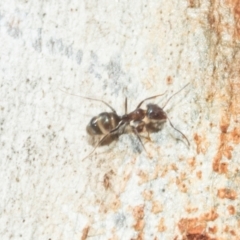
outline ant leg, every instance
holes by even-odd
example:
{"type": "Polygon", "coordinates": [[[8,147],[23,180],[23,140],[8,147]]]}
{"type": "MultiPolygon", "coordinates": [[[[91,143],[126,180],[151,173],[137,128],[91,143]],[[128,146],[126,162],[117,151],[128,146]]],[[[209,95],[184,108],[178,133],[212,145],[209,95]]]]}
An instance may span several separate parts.
{"type": "Polygon", "coordinates": [[[103,136],[98,142],[93,149],[87,156],[82,159],[82,161],[84,160],[93,154],[99,145],[100,145],[111,135],[118,131],[119,129],[123,124],[124,123],[120,122],[117,127],[113,129],[108,133],[103,136]]]}
{"type": "Polygon", "coordinates": [[[82,161],[91,156],[95,151],[100,144],[101,146],[101,142],[102,144],[107,138],[108,137],[112,134],[110,132],[108,133],[101,138],[90,153],[88,155],[82,159],[82,161]]]}
{"type": "Polygon", "coordinates": [[[190,143],[188,139],[181,131],[174,127],[169,118],[167,117],[170,124],[172,128],[179,132],[183,137],[184,138],[185,138],[188,144],[189,147],[190,145],[190,143]]]}
{"type": "Polygon", "coordinates": [[[138,132],[135,127],[131,126],[134,133],[137,137],[141,144],[144,150],[147,152],[144,145],[138,132]]]}
{"type": "Polygon", "coordinates": [[[65,93],[70,95],[75,96],[86,99],[96,101],[101,102],[107,106],[115,113],[116,113],[116,110],[110,105],[106,102],[102,100],[93,98],[86,97],[74,94],[73,94],[66,92],[63,90],[59,88],[59,90],[65,93]]]}
{"type": "Polygon", "coordinates": [[[124,134],[126,126],[128,125],[126,124],[125,123],[122,129],[122,130],[119,135],[120,135],[124,134]]]}
{"type": "Polygon", "coordinates": [[[127,98],[125,98],[125,114],[127,114],[127,98]]]}
{"type": "Polygon", "coordinates": [[[166,92],[166,91],[162,94],[157,95],[150,97],[149,97],[143,100],[138,104],[137,108],[141,108],[140,107],[143,103],[144,102],[147,100],[149,100],[157,97],[160,96],[164,95],[166,92]]]}

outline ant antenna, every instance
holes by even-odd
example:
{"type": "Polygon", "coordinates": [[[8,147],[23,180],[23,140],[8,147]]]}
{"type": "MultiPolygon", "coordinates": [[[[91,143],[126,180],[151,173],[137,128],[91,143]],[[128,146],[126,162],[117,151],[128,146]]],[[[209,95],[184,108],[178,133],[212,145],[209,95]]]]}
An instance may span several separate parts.
{"type": "Polygon", "coordinates": [[[105,104],[107,106],[115,113],[116,113],[116,110],[110,105],[106,102],[102,100],[93,98],[86,97],[70,93],[67,92],[59,88],[58,87],[59,90],[65,93],[70,95],[75,96],[86,99],[96,101],[101,102],[105,104]]]}
{"type": "Polygon", "coordinates": [[[165,106],[166,108],[167,103],[171,100],[169,99],[173,99],[171,98],[173,97],[180,92],[190,84],[189,82],[188,84],[187,84],[182,88],[171,96],[166,102],[162,108],[163,110],[165,106]]]}
{"type": "Polygon", "coordinates": [[[127,101],[127,96],[125,99],[125,114],[127,114],[127,104],[128,106],[127,101]]]}
{"type": "Polygon", "coordinates": [[[181,131],[174,127],[172,123],[168,117],[167,118],[172,128],[180,133],[183,137],[184,138],[185,138],[188,144],[189,147],[190,145],[190,143],[188,139],[181,131]]]}
{"type": "Polygon", "coordinates": [[[143,103],[144,102],[147,100],[149,100],[163,95],[167,92],[166,91],[162,94],[157,95],[150,97],[149,97],[143,100],[138,104],[137,108],[141,108],[140,107],[143,103]]]}

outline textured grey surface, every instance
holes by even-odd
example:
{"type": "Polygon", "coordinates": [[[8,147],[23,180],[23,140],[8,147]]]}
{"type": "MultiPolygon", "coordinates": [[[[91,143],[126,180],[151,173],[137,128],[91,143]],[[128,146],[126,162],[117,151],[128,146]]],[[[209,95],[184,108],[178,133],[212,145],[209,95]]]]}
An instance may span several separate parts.
{"type": "MultiPolygon", "coordinates": [[[[184,239],[194,234],[234,239],[233,229],[238,237],[237,228],[239,221],[235,213],[231,214],[229,206],[237,209],[239,204],[234,197],[238,193],[239,177],[239,152],[234,148],[240,143],[232,138],[239,114],[232,113],[232,118],[225,120],[224,113],[232,110],[230,103],[238,110],[239,102],[234,91],[229,92],[231,70],[225,69],[238,53],[233,54],[234,45],[227,47],[232,35],[223,29],[222,38],[215,32],[218,28],[210,20],[216,13],[216,6],[194,1],[68,1],[64,2],[50,1],[5,1],[0,4],[0,63],[1,155],[1,189],[0,234],[2,239],[100,239],[177,239],[184,239]],[[166,124],[161,132],[151,134],[152,142],[145,142],[146,152],[142,150],[134,135],[123,134],[116,142],[100,148],[89,158],[82,160],[92,149],[85,128],[91,117],[107,110],[104,105],[70,95],[75,94],[102,99],[114,106],[119,114],[124,114],[124,98],[128,97],[130,110],[146,97],[168,91],[165,96],[154,101],[162,105],[170,95],[189,82],[189,86],[171,100],[166,109],[173,124],[187,136],[191,144],[189,149],[179,134],[166,124]],[[228,172],[213,171],[213,164],[220,151],[223,160],[229,164],[228,172]],[[223,138],[220,127],[227,121],[230,125],[229,146],[224,145],[224,151],[219,147],[223,138]],[[234,196],[222,195],[219,189],[229,189],[234,196]],[[222,39],[220,44],[217,37],[222,39]]],[[[225,14],[224,8],[219,7],[218,15],[225,14]]]]}

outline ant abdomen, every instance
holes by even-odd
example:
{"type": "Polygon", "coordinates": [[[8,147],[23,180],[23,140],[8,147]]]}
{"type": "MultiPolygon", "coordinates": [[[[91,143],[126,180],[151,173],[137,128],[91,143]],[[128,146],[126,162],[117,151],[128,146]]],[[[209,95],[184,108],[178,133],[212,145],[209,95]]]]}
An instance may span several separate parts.
{"type": "Polygon", "coordinates": [[[102,135],[107,134],[112,130],[116,128],[119,123],[121,119],[115,112],[103,112],[97,116],[92,118],[86,129],[88,134],[93,136],[94,135],[102,135]]]}

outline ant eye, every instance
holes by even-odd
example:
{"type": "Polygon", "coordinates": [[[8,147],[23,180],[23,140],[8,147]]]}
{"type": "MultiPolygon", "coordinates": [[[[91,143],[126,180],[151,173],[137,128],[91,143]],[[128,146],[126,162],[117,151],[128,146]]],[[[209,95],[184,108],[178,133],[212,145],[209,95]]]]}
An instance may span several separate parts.
{"type": "Polygon", "coordinates": [[[147,117],[151,120],[166,120],[167,118],[166,114],[158,105],[154,104],[148,104],[147,107],[147,117]]]}

